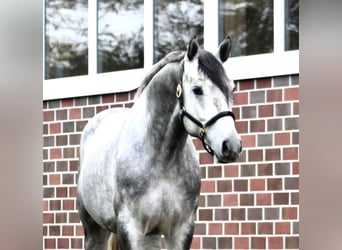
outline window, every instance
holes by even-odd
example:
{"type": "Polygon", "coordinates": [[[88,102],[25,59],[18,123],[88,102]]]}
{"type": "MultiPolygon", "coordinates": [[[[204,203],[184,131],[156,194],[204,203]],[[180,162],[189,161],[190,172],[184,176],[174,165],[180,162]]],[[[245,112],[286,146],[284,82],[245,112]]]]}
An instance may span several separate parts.
{"type": "Polygon", "coordinates": [[[144,42],[143,21],[144,19],[143,0],[118,1],[108,0],[98,0],[98,73],[107,72],[137,68],[142,68],[144,60],[144,42]]]}
{"type": "Polygon", "coordinates": [[[298,50],[299,48],[299,0],[286,0],[285,3],[285,49],[288,50],[298,50]]]}
{"type": "Polygon", "coordinates": [[[46,3],[46,11],[45,32],[46,36],[45,67],[45,79],[57,78],[80,75],[86,75],[88,72],[88,44],[87,40],[88,32],[88,8],[86,0],[63,1],[47,0],[46,3]]]}
{"type": "Polygon", "coordinates": [[[180,1],[178,0],[154,0],[154,49],[153,47],[154,54],[154,64],[167,54],[173,50],[185,50],[190,38],[195,34],[200,44],[203,44],[203,0],[180,1]]]}
{"type": "Polygon", "coordinates": [[[299,73],[299,38],[298,0],[164,0],[90,0],[45,0],[45,70],[43,99],[52,99],[126,91],[137,88],[146,73],[154,63],[173,50],[185,50],[191,36],[196,35],[205,49],[215,53],[220,42],[226,35],[230,35],[233,42],[231,57],[224,65],[227,71],[228,77],[234,80],[299,73]]]}
{"type": "Polygon", "coordinates": [[[269,53],[273,52],[273,40],[274,36],[273,27],[273,0],[250,0],[246,1],[242,0],[221,0],[219,7],[219,21],[220,19],[219,27],[219,41],[223,40],[228,33],[232,39],[232,46],[231,55],[232,57],[269,53]]]}

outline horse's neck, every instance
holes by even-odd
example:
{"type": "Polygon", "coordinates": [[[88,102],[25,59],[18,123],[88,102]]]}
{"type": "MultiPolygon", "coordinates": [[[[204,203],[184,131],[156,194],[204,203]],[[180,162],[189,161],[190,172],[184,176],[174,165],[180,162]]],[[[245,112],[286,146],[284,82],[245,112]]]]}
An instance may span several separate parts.
{"type": "Polygon", "coordinates": [[[179,68],[178,64],[166,65],[158,75],[154,77],[140,97],[142,101],[138,100],[136,105],[141,105],[145,102],[145,112],[141,112],[140,115],[145,115],[146,123],[147,127],[145,140],[149,147],[154,148],[153,152],[164,155],[168,158],[175,156],[178,152],[184,148],[186,143],[187,134],[184,129],[183,125],[178,116],[178,107],[176,95],[176,87],[179,80],[179,68]]]}

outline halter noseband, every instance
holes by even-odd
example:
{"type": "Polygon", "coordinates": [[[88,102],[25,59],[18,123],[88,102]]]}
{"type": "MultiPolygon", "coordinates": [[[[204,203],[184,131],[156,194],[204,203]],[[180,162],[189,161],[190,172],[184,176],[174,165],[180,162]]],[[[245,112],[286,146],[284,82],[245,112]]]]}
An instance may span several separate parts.
{"type": "Polygon", "coordinates": [[[203,146],[209,154],[213,155],[214,153],[210,146],[205,143],[205,139],[206,131],[207,127],[208,127],[212,125],[219,119],[226,116],[231,116],[235,122],[235,117],[234,113],[230,111],[226,111],[220,112],[214,116],[205,123],[204,124],[187,112],[184,105],[184,101],[182,87],[182,75],[181,77],[181,81],[177,86],[176,95],[177,99],[178,97],[180,110],[179,111],[180,118],[183,120],[185,115],[185,117],[186,117],[198,126],[200,127],[200,132],[199,137],[202,142],[203,146]]]}

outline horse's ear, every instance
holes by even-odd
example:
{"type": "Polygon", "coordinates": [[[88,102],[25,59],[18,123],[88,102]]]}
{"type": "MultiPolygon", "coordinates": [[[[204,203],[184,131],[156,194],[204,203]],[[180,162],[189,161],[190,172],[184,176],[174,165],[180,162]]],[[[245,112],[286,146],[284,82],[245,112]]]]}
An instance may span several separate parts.
{"type": "Polygon", "coordinates": [[[199,46],[196,36],[194,36],[190,41],[188,45],[187,54],[188,59],[191,61],[194,59],[198,52],[199,48],[199,46]]]}
{"type": "Polygon", "coordinates": [[[231,47],[231,40],[229,36],[227,36],[221,43],[219,46],[218,52],[217,52],[216,56],[223,64],[228,58],[230,53],[231,47]]]}

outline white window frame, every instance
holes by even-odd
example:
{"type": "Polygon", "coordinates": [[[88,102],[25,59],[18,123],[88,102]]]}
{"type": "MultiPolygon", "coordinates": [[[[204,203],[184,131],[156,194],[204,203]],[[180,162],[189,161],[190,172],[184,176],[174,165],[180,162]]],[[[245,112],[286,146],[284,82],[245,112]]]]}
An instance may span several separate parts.
{"type": "MultiPolygon", "coordinates": [[[[88,4],[88,75],[68,77],[53,79],[43,80],[43,100],[49,100],[101,94],[130,91],[136,89],[139,85],[144,76],[153,64],[153,0],[144,0],[144,68],[103,73],[97,73],[97,0],[91,0],[88,4]]],[[[299,50],[289,51],[285,51],[285,39],[284,35],[285,19],[285,0],[274,0],[274,52],[272,53],[254,55],[229,58],[224,66],[230,79],[237,80],[254,78],[267,77],[299,73],[299,50]]],[[[204,0],[204,49],[216,53],[217,48],[219,43],[218,38],[219,12],[219,0],[204,0]]]]}

